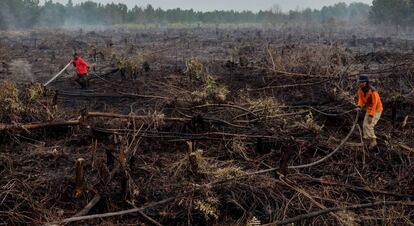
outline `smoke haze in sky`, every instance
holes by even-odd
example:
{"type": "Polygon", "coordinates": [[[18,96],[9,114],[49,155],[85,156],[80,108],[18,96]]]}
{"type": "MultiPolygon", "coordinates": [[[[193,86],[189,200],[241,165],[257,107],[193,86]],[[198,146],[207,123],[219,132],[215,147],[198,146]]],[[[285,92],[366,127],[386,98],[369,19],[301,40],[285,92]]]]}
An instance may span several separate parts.
{"type": "MultiPolygon", "coordinates": [[[[274,5],[278,5],[283,11],[287,11],[297,9],[314,8],[318,9],[324,6],[331,5],[341,2],[349,3],[356,2],[361,2],[372,5],[372,0],[357,0],[359,1],[351,0],[206,0],[135,0],[92,0],[92,1],[104,3],[123,3],[132,8],[134,5],[143,6],[150,4],[156,8],[160,7],[164,9],[177,8],[188,9],[192,8],[198,11],[227,10],[238,10],[236,11],[248,10],[255,11],[271,9],[274,5]]],[[[65,4],[69,1],[67,0],[54,0],[54,2],[59,2],[65,4]]],[[[75,3],[86,1],[87,0],[71,0],[75,3]]]]}

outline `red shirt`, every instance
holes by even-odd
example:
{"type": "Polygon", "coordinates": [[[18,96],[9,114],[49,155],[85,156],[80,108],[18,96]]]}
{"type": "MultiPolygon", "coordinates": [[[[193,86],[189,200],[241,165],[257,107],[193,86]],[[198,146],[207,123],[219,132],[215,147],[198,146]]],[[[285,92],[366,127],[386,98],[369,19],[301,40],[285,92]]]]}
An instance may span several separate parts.
{"type": "Polygon", "coordinates": [[[76,71],[78,75],[87,75],[88,73],[88,69],[89,65],[80,57],[77,57],[74,61],[73,59],[73,64],[76,68],[76,71]]]}

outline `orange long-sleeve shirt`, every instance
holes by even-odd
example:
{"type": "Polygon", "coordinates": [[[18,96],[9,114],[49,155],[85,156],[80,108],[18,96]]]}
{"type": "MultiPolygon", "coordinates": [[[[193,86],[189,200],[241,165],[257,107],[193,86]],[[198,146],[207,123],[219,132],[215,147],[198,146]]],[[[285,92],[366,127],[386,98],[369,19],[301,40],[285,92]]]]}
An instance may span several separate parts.
{"type": "Polygon", "coordinates": [[[371,87],[370,87],[368,91],[365,94],[361,88],[359,88],[358,93],[358,107],[361,107],[366,106],[368,114],[373,117],[375,114],[383,111],[383,107],[381,99],[379,95],[378,91],[377,91],[371,87]]]}

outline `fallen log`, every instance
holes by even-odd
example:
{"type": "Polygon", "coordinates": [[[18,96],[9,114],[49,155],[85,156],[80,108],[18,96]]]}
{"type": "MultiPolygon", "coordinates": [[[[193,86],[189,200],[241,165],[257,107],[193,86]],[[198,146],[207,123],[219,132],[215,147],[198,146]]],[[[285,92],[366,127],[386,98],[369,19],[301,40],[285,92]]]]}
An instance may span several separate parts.
{"type": "MultiPolygon", "coordinates": [[[[155,134],[173,138],[184,138],[187,140],[191,140],[199,138],[222,138],[219,140],[221,140],[227,137],[234,138],[232,137],[247,138],[258,138],[278,140],[281,138],[278,136],[272,136],[256,134],[239,134],[235,133],[217,132],[194,133],[183,133],[171,132],[151,131],[147,131],[142,133],[143,138],[144,137],[153,137],[148,135],[151,134],[155,134]]],[[[128,129],[108,129],[96,127],[92,128],[99,132],[113,134],[119,134],[117,135],[126,134],[131,132],[134,130],[128,129]]]]}
{"type": "Polygon", "coordinates": [[[308,219],[334,212],[359,209],[376,207],[377,206],[398,205],[414,206],[414,202],[410,202],[388,201],[382,201],[380,202],[370,203],[354,205],[345,207],[339,207],[329,208],[317,211],[312,212],[307,214],[298,215],[298,216],[280,221],[279,221],[261,225],[263,226],[269,226],[284,225],[289,224],[308,219]]]}
{"type": "Polygon", "coordinates": [[[326,82],[330,80],[323,79],[323,80],[315,82],[309,83],[290,84],[286,85],[272,86],[268,86],[260,88],[252,89],[247,89],[247,91],[251,92],[262,91],[270,89],[276,89],[289,88],[296,87],[309,86],[319,84],[325,83],[326,82]]]}
{"type": "Polygon", "coordinates": [[[93,207],[101,200],[101,196],[100,194],[96,194],[92,200],[79,212],[73,217],[76,217],[83,216],[88,214],[93,207]]]}
{"type": "Polygon", "coordinates": [[[48,122],[36,123],[22,124],[24,125],[18,124],[0,124],[0,130],[12,130],[23,129],[25,130],[43,128],[47,127],[62,126],[72,126],[77,125],[79,124],[79,120],[70,120],[68,121],[64,121],[48,122]]]}
{"type": "MultiPolygon", "coordinates": [[[[108,118],[117,118],[129,120],[138,120],[142,121],[151,120],[152,116],[150,115],[125,115],[116,113],[106,112],[88,112],[84,114],[79,119],[75,120],[61,121],[47,122],[43,122],[23,124],[8,124],[0,123],[0,131],[5,130],[17,130],[21,129],[26,130],[44,128],[48,127],[61,126],[75,126],[84,123],[86,119],[93,118],[101,117],[108,118]]],[[[229,125],[230,126],[238,128],[247,128],[246,126],[238,125],[219,119],[211,118],[206,118],[206,120],[212,123],[229,125]]],[[[162,120],[168,122],[179,122],[184,123],[189,122],[193,119],[189,118],[167,117],[163,117],[162,120]]]]}
{"type": "MultiPolygon", "coordinates": [[[[149,115],[124,115],[115,113],[103,112],[88,112],[86,115],[87,118],[99,117],[116,118],[128,119],[141,120],[146,120],[151,118],[151,116],[149,115]]],[[[175,118],[173,117],[171,118],[166,117],[162,119],[165,121],[182,122],[186,122],[191,121],[191,119],[181,118],[175,118]]]]}
{"type": "MultiPolygon", "coordinates": [[[[44,122],[24,124],[6,124],[0,123],[0,130],[16,130],[21,129],[26,130],[43,128],[47,127],[62,126],[75,126],[80,124],[82,120],[78,119],[76,120],[60,121],[48,122],[44,122]]],[[[97,117],[118,118],[125,119],[142,120],[146,120],[151,119],[151,115],[124,115],[115,113],[101,112],[89,112],[83,115],[85,119],[97,117]]],[[[165,121],[182,122],[186,122],[192,119],[180,118],[170,118],[166,117],[162,119],[165,121]]]]}
{"type": "Polygon", "coordinates": [[[303,181],[307,181],[310,183],[318,183],[322,185],[329,186],[339,186],[349,190],[366,192],[368,193],[372,193],[381,195],[392,196],[400,198],[414,198],[414,195],[404,194],[400,194],[392,192],[387,191],[377,190],[367,187],[356,186],[337,182],[333,182],[325,181],[321,179],[315,178],[302,177],[298,179],[303,182],[303,181]]]}
{"type": "Polygon", "coordinates": [[[141,98],[158,99],[170,101],[175,100],[181,100],[170,97],[167,97],[151,95],[146,95],[130,93],[125,93],[121,92],[117,93],[83,93],[67,92],[61,91],[63,92],[59,92],[59,95],[64,96],[80,97],[99,98],[130,98],[132,99],[141,98]]]}
{"type": "Polygon", "coordinates": [[[115,212],[108,213],[102,214],[98,214],[83,216],[67,218],[60,221],[46,224],[47,226],[63,224],[64,223],[74,222],[79,221],[92,219],[109,217],[122,215],[139,212],[152,207],[167,203],[176,199],[176,197],[172,197],[157,202],[153,202],[138,208],[134,208],[132,209],[115,212]]]}

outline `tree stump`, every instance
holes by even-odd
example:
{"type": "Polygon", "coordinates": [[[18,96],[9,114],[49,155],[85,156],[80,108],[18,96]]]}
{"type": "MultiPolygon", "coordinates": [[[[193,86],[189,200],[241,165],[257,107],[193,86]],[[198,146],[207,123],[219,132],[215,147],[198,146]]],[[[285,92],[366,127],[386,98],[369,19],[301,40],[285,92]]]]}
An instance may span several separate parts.
{"type": "Polygon", "coordinates": [[[81,158],[80,158],[76,160],[76,179],[75,197],[78,198],[81,196],[86,189],[86,185],[84,175],[84,167],[85,159],[81,158]]]}
{"type": "Polygon", "coordinates": [[[198,164],[197,155],[194,151],[193,153],[193,143],[191,142],[187,142],[187,147],[188,145],[187,151],[188,159],[189,161],[190,171],[194,173],[198,173],[197,172],[199,168],[198,164]]]}

